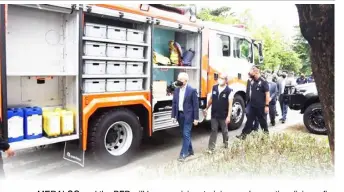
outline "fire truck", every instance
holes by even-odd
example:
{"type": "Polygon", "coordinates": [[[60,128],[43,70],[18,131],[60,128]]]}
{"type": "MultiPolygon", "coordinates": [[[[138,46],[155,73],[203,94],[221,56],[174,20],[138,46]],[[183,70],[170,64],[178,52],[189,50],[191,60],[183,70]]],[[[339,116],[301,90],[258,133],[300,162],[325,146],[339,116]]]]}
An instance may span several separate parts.
{"type": "Polygon", "coordinates": [[[210,120],[210,114],[204,116],[203,111],[211,94],[212,87],[216,82],[219,72],[226,72],[229,77],[228,82],[235,93],[230,129],[238,129],[244,120],[247,73],[254,63],[254,58],[258,56],[259,63],[263,61],[262,42],[252,39],[241,25],[234,26],[205,22],[196,19],[194,7],[184,9],[155,4],[120,5],[113,4],[2,4],[0,10],[0,59],[1,70],[0,97],[1,137],[9,142],[12,149],[18,150],[64,142],[64,159],[85,166],[85,154],[101,164],[120,166],[128,163],[139,148],[142,138],[151,136],[158,131],[174,128],[178,126],[171,118],[172,95],[169,88],[180,72],[188,72],[190,85],[198,90],[200,122],[210,120]],[[179,51],[192,52],[192,56],[188,63],[172,63],[170,59],[171,46],[179,51]],[[154,61],[159,57],[168,62],[154,61]]]}

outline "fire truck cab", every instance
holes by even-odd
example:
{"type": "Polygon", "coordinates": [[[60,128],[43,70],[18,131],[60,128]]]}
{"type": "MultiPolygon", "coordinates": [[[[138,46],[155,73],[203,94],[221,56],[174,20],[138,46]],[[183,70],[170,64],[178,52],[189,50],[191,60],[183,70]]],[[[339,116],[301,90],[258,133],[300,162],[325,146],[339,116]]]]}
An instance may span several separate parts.
{"type": "Polygon", "coordinates": [[[140,146],[142,137],[152,136],[155,132],[179,126],[171,120],[171,111],[173,84],[181,70],[189,74],[190,79],[189,84],[198,90],[200,121],[209,120],[209,115],[203,118],[203,112],[212,87],[216,82],[218,73],[224,71],[229,75],[229,85],[235,90],[231,129],[239,128],[244,120],[245,97],[247,73],[254,62],[254,55],[258,53],[262,60],[262,44],[252,39],[243,29],[195,20],[191,9],[184,10],[182,15],[177,9],[161,5],[128,5],[106,4],[89,5],[65,4],[19,4],[15,5],[0,5],[0,24],[1,88],[0,100],[1,134],[2,138],[9,141],[12,148],[16,150],[64,142],[64,159],[77,163],[84,167],[85,153],[103,164],[118,166],[128,163],[140,146]],[[173,63],[170,55],[171,49],[191,53],[191,58],[187,64],[173,63]],[[254,52],[254,47],[258,48],[258,52],[254,52]]]}

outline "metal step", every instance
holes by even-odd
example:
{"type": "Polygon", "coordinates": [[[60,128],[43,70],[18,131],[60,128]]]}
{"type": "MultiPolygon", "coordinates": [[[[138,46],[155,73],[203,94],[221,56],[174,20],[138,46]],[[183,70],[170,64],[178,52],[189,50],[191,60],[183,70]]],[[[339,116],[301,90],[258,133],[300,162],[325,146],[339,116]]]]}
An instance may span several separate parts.
{"type": "Polygon", "coordinates": [[[153,132],[167,129],[171,128],[178,127],[178,123],[174,123],[171,117],[171,115],[172,111],[164,111],[162,112],[157,112],[153,114],[153,120],[154,118],[153,125],[153,132]]]}

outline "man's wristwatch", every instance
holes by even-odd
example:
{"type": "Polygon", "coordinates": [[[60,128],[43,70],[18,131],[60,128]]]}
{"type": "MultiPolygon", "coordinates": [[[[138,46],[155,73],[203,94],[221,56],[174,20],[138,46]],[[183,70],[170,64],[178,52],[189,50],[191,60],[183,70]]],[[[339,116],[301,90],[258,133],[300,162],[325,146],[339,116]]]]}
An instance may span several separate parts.
{"type": "Polygon", "coordinates": [[[269,107],[269,104],[265,104],[265,107],[269,107]]]}

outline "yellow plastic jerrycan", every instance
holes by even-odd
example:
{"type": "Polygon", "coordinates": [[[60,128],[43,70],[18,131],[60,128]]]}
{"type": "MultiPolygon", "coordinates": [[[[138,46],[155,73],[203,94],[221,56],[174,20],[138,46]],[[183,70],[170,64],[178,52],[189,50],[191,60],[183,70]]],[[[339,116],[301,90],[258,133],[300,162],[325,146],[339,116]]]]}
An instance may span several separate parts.
{"type": "Polygon", "coordinates": [[[68,135],[73,133],[74,131],[74,113],[72,111],[66,110],[56,110],[59,112],[61,121],[61,131],[62,135],[68,135]]]}
{"type": "Polygon", "coordinates": [[[43,129],[45,133],[48,137],[56,137],[61,135],[60,120],[60,116],[59,112],[52,111],[48,109],[43,109],[43,129]]]}

